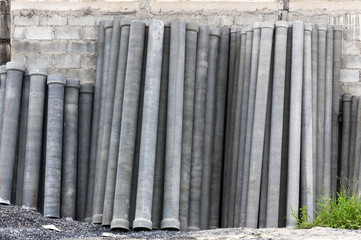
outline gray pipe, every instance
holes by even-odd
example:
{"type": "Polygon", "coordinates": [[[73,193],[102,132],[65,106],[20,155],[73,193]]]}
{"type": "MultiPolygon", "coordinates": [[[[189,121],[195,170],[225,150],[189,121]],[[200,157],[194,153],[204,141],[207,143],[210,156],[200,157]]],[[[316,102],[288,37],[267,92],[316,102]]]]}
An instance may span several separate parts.
{"type": "Polygon", "coordinates": [[[24,64],[19,62],[8,62],[6,65],[7,77],[6,92],[5,94],[4,105],[3,122],[1,138],[0,161],[0,203],[5,204],[10,204],[13,181],[13,175],[16,156],[16,145],[19,128],[19,118],[21,102],[21,95],[23,80],[23,76],[25,69],[24,64]]]}
{"type": "Polygon", "coordinates": [[[239,131],[236,132],[238,136],[238,140],[233,142],[237,142],[238,153],[237,157],[238,159],[236,180],[234,181],[236,185],[235,189],[234,224],[235,227],[239,227],[240,225],[241,198],[242,191],[238,191],[236,190],[241,189],[243,177],[244,154],[245,146],[246,130],[248,106],[249,91],[250,81],[251,61],[252,53],[253,31],[252,25],[246,28],[246,33],[244,53],[243,66],[243,75],[239,77],[243,78],[242,82],[243,82],[241,98],[237,102],[240,106],[239,113],[239,117],[236,121],[239,128],[239,131]]]}
{"type": "Polygon", "coordinates": [[[222,177],[223,157],[224,145],[223,147],[225,125],[227,85],[227,76],[229,53],[230,38],[229,34],[230,32],[228,27],[221,27],[220,29],[221,33],[219,45],[218,58],[218,65],[216,89],[216,98],[215,105],[216,103],[214,143],[213,151],[211,181],[211,197],[209,223],[209,228],[212,229],[220,227],[220,217],[222,192],[221,189],[222,177]]]}
{"type": "Polygon", "coordinates": [[[282,147],[281,170],[281,177],[280,196],[279,221],[279,227],[285,227],[286,225],[287,196],[287,192],[288,182],[287,180],[288,176],[288,154],[289,132],[290,105],[290,96],[291,78],[292,56],[292,45],[293,27],[293,23],[289,22],[288,34],[287,39],[287,45],[286,68],[285,94],[284,103],[284,111],[282,141],[282,147]]]}
{"type": "Polygon", "coordinates": [[[161,77],[162,58],[163,48],[164,24],[162,21],[152,20],[149,25],[149,33],[148,42],[147,57],[144,93],[144,99],[141,136],[141,140],[139,162],[138,183],[135,216],[133,224],[133,229],[152,229],[151,214],[153,191],[154,171],[156,152],[156,145],[157,131],[161,77]]]}
{"type": "MultiPolygon", "coordinates": [[[[313,186],[312,190],[314,194],[314,209],[316,209],[317,202],[316,199],[316,194],[317,190],[316,183],[317,185],[316,177],[317,171],[316,173],[317,165],[317,126],[318,122],[317,99],[317,91],[318,93],[317,87],[318,77],[317,79],[318,73],[317,74],[318,64],[318,25],[314,24],[313,23],[312,37],[311,35],[312,47],[311,53],[312,69],[312,120],[313,118],[312,125],[312,132],[313,154],[313,186]]],[[[316,217],[316,213],[314,212],[312,217],[316,217]]]]}
{"type": "Polygon", "coordinates": [[[198,24],[194,23],[186,23],[186,46],[185,61],[184,94],[182,139],[182,156],[181,171],[180,206],[179,212],[180,230],[187,230],[188,226],[189,195],[190,185],[190,178],[192,154],[192,145],[193,123],[194,101],[194,91],[196,67],[197,40],[198,24]]]}
{"type": "Polygon", "coordinates": [[[111,223],[111,229],[120,229],[129,230],[129,215],[131,187],[132,173],[134,157],[138,111],[140,89],[140,85],[142,70],[143,52],[144,46],[145,24],[144,22],[135,20],[131,22],[129,37],[129,45],[125,81],[123,103],[123,109],[121,127],[121,132],[119,146],[119,151],[117,171],[115,194],[114,200],[113,219],[111,223]]]}
{"type": "Polygon", "coordinates": [[[261,23],[258,22],[253,25],[253,34],[252,53],[251,72],[250,79],[249,96],[248,103],[246,136],[244,156],[243,170],[241,194],[240,224],[241,227],[245,227],[246,223],[247,204],[249,181],[250,154],[251,150],[252,134],[254,114],[255,101],[257,80],[260,45],[261,33],[261,23]]]}
{"type": "Polygon", "coordinates": [[[313,171],[314,173],[313,164],[313,143],[312,139],[313,135],[312,129],[313,125],[312,106],[312,54],[312,24],[304,24],[304,45],[303,52],[304,56],[303,67],[303,81],[302,104],[302,117],[301,136],[302,140],[301,147],[301,206],[306,206],[311,220],[313,220],[314,204],[313,181],[313,171]]]}
{"type": "Polygon", "coordinates": [[[333,92],[332,88],[333,84],[333,27],[329,25],[327,27],[326,54],[326,65],[325,88],[325,104],[324,109],[325,117],[324,115],[325,120],[324,129],[324,157],[323,161],[324,166],[323,171],[324,169],[323,176],[323,197],[329,197],[331,192],[331,170],[332,148],[332,116],[333,92]]]}
{"type": "MultiPolygon", "coordinates": [[[[342,101],[341,97],[340,82],[341,53],[342,45],[342,26],[338,25],[333,25],[334,29],[333,36],[334,39],[333,44],[334,44],[333,51],[333,83],[332,90],[333,90],[332,97],[333,101],[332,106],[332,148],[331,171],[331,192],[336,194],[337,189],[338,167],[339,154],[340,150],[340,146],[339,139],[340,139],[339,132],[339,128],[340,124],[339,120],[340,112],[340,105],[342,101]]],[[[361,187],[361,184],[358,185],[361,187]]]]}
{"type": "Polygon", "coordinates": [[[284,107],[286,67],[287,47],[287,39],[288,23],[284,21],[277,21],[275,24],[275,39],[273,81],[272,104],[270,138],[269,171],[268,180],[267,208],[266,221],[266,227],[278,227],[279,210],[280,206],[279,204],[280,200],[280,184],[282,151],[284,107]]]}
{"type": "Polygon", "coordinates": [[[153,229],[160,229],[160,224],[162,215],[163,207],[163,195],[164,173],[165,149],[166,136],[167,112],[167,104],[168,84],[169,62],[170,40],[170,21],[166,21],[164,24],[165,29],[164,30],[163,51],[162,62],[162,78],[161,83],[159,108],[157,140],[154,181],[153,197],[152,216],[153,229]]]}
{"type": "Polygon", "coordinates": [[[360,161],[361,153],[361,107],[360,98],[358,98],[357,108],[356,113],[357,113],[356,120],[356,126],[355,133],[356,131],[355,145],[355,149],[353,159],[353,167],[351,166],[353,170],[352,171],[353,175],[348,179],[352,182],[350,182],[355,189],[358,189],[358,182],[359,176],[360,161]]]}
{"type": "Polygon", "coordinates": [[[88,172],[89,162],[88,162],[90,151],[91,125],[93,104],[94,84],[81,84],[79,94],[79,120],[78,143],[78,151],[77,176],[76,211],[76,219],[79,221],[84,221],[85,215],[85,211],[86,201],[88,172]]]}
{"type": "Polygon", "coordinates": [[[211,176],[214,141],[215,113],[215,108],[217,67],[218,51],[219,46],[220,30],[219,28],[211,28],[210,33],[209,47],[208,60],[208,65],[206,97],[206,107],[204,140],[203,159],[202,165],[201,192],[200,222],[200,228],[203,230],[208,229],[210,208],[210,204],[211,176]]]}
{"type": "Polygon", "coordinates": [[[201,193],[202,164],[203,156],[205,117],[206,90],[207,84],[208,53],[209,45],[209,38],[210,30],[208,26],[200,24],[197,43],[197,48],[195,90],[193,133],[192,153],[191,174],[190,190],[189,205],[188,230],[193,231],[200,230],[200,209],[201,201],[200,197],[201,193]]]}
{"type": "Polygon", "coordinates": [[[43,131],[44,110],[45,102],[46,84],[48,69],[43,67],[33,67],[29,69],[30,80],[29,93],[29,105],[27,125],[27,130],[25,154],[23,187],[22,200],[22,205],[33,210],[37,210],[38,200],[40,171],[43,131]]]}
{"type": "Polygon", "coordinates": [[[99,124],[101,97],[102,77],[103,65],[105,42],[105,21],[100,21],[99,24],[98,42],[97,46],[98,50],[97,55],[97,66],[95,86],[94,95],[94,101],[93,108],[91,133],[90,144],[90,149],[88,171],[88,177],[86,195],[85,217],[84,221],[91,222],[92,216],[93,197],[94,189],[94,185],[96,158],[97,144],[99,124]]]}
{"type": "Polygon", "coordinates": [[[62,75],[53,74],[48,76],[47,85],[48,83],[48,104],[47,117],[46,156],[44,196],[44,217],[59,218],[60,214],[61,181],[62,159],[62,155],[63,123],[64,101],[64,89],[66,82],[66,78],[62,75]]]}
{"type": "Polygon", "coordinates": [[[115,91],[113,112],[109,146],[108,162],[105,187],[103,210],[103,214],[102,225],[106,226],[111,224],[113,214],[114,196],[115,187],[116,181],[116,174],[118,159],[120,134],[123,104],[124,86],[127,62],[128,49],[129,43],[129,38],[130,24],[132,19],[127,18],[123,18],[120,22],[121,31],[120,38],[120,44],[118,60],[118,64],[116,78],[116,84],[115,91]]]}
{"type": "Polygon", "coordinates": [[[103,75],[103,79],[107,84],[102,86],[102,102],[100,112],[101,116],[99,126],[101,126],[101,130],[98,136],[98,143],[96,169],[96,175],[94,188],[93,209],[93,214],[92,223],[102,223],[105,187],[107,170],[110,139],[111,125],[113,111],[116,82],[116,77],[119,51],[120,33],[120,18],[115,18],[112,29],[110,44],[110,50],[108,59],[109,63],[104,62],[104,66],[109,68],[104,71],[108,71],[107,75],[103,75]]]}
{"type": "Polygon", "coordinates": [[[302,22],[295,21],[293,25],[293,31],[292,42],[293,42],[292,51],[291,86],[290,91],[290,108],[289,131],[288,169],[287,206],[286,213],[287,211],[286,227],[294,227],[297,223],[292,214],[292,209],[298,217],[299,201],[299,192],[300,170],[301,139],[301,117],[302,103],[303,61],[304,30],[304,26],[302,22]]]}
{"type": "MultiPolygon", "coordinates": [[[[4,105],[5,94],[6,86],[6,81],[7,77],[6,70],[6,65],[1,65],[0,68],[0,105],[0,136],[1,136],[3,119],[4,105]]],[[[1,147],[1,137],[0,138],[0,149],[1,147]]]]}
{"type": "MultiPolygon", "coordinates": [[[[244,73],[246,50],[246,45],[247,33],[252,31],[252,27],[247,27],[242,29],[240,39],[241,44],[238,56],[236,60],[237,71],[237,75],[235,75],[234,80],[237,86],[234,90],[233,94],[233,101],[232,105],[233,111],[231,126],[232,136],[233,137],[232,144],[232,152],[230,178],[230,186],[228,214],[228,221],[231,227],[234,227],[235,218],[236,190],[237,179],[238,161],[240,133],[241,116],[242,106],[242,97],[244,81],[244,73]]],[[[240,164],[243,166],[243,163],[240,164]]]]}
{"type": "Polygon", "coordinates": [[[345,190],[349,188],[350,186],[350,182],[353,178],[353,172],[354,162],[356,143],[356,136],[357,116],[358,102],[359,96],[353,96],[352,100],[351,115],[351,125],[350,142],[348,164],[348,173],[349,174],[345,175],[347,179],[346,185],[340,187],[345,190]]]}
{"type": "Polygon", "coordinates": [[[75,220],[76,212],[76,194],[77,190],[76,186],[77,176],[77,166],[78,134],[78,127],[79,95],[80,81],[73,79],[67,79],[65,88],[64,105],[64,122],[63,145],[63,152],[62,173],[61,182],[62,180],[61,191],[61,217],[70,217],[75,220]]]}
{"type": "Polygon", "coordinates": [[[270,77],[270,70],[272,50],[272,41],[268,41],[273,38],[274,22],[263,22],[261,26],[261,35],[259,57],[259,66],[263,66],[258,69],[256,91],[254,115],[254,120],[252,138],[250,159],[249,180],[249,187],[247,199],[246,227],[256,228],[258,223],[259,204],[260,198],[261,177],[263,153],[263,147],[265,139],[265,132],[268,92],[270,77]]]}
{"type": "Polygon", "coordinates": [[[317,120],[317,157],[316,162],[317,160],[316,171],[317,172],[316,179],[316,198],[318,199],[322,196],[323,190],[323,171],[324,165],[323,167],[324,151],[324,127],[325,123],[324,119],[325,115],[325,87],[326,55],[326,36],[327,26],[319,24],[318,29],[318,62],[317,66],[318,66],[317,74],[318,78],[317,83],[317,109],[318,113],[317,120]]]}
{"type": "Polygon", "coordinates": [[[230,32],[229,51],[228,81],[227,94],[226,114],[225,135],[225,144],[224,156],[223,179],[223,183],[222,188],[223,186],[222,197],[222,206],[221,227],[229,227],[228,218],[229,197],[230,175],[231,167],[230,160],[232,145],[231,140],[232,142],[231,122],[232,102],[233,96],[232,98],[233,91],[234,77],[233,79],[234,71],[234,64],[236,55],[237,33],[237,28],[231,28],[230,32]]]}
{"type": "Polygon", "coordinates": [[[341,157],[340,162],[341,160],[340,179],[340,185],[341,189],[347,185],[349,162],[348,162],[350,154],[350,146],[351,124],[351,116],[352,98],[353,98],[351,94],[347,93],[343,95],[343,109],[342,114],[343,112],[342,123],[342,132],[341,153],[341,157]]]}
{"type": "Polygon", "coordinates": [[[28,117],[29,101],[30,78],[29,73],[29,69],[26,69],[24,75],[24,80],[22,88],[21,101],[20,119],[19,138],[18,142],[19,146],[18,151],[16,173],[16,196],[15,205],[22,205],[22,199],[24,175],[25,153],[26,144],[27,128],[28,117]]]}
{"type": "Polygon", "coordinates": [[[183,102],[184,80],[185,52],[185,41],[186,23],[184,19],[177,20],[172,20],[171,24],[170,47],[169,79],[168,92],[168,109],[167,124],[166,147],[165,169],[164,190],[163,215],[161,225],[161,229],[174,229],[179,230],[180,226],[179,217],[179,203],[180,181],[181,150],[182,134],[183,102]]]}

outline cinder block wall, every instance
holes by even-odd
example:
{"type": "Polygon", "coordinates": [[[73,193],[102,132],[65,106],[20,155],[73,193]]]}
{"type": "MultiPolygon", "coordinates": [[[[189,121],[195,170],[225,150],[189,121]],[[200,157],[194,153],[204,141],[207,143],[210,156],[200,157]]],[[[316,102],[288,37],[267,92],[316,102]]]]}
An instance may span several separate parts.
{"type": "MultiPolygon", "coordinates": [[[[12,2],[11,17],[11,60],[23,61],[28,66],[41,65],[50,67],[50,73],[63,73],[69,78],[77,78],[83,82],[93,82],[95,78],[95,73],[97,41],[97,26],[100,20],[111,19],[119,15],[124,15],[141,18],[169,19],[179,17],[202,24],[207,24],[213,26],[221,25],[230,26],[244,26],[259,21],[277,21],[279,10],[283,7],[280,0],[192,0],[187,1],[177,0],[108,0],[88,1],[76,0],[68,2],[53,0],[40,1],[36,0],[16,0],[12,2]]],[[[349,0],[344,1],[332,0],[324,1],[302,0],[291,0],[290,9],[290,21],[300,20],[306,22],[340,24],[344,26],[343,56],[341,75],[342,90],[361,95],[361,84],[360,80],[361,68],[361,2],[349,0]]]]}

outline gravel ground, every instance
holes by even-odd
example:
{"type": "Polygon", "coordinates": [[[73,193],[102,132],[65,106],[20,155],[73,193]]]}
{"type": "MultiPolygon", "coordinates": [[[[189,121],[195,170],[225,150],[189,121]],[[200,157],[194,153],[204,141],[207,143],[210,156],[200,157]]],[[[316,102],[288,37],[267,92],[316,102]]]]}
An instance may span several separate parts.
{"type": "Polygon", "coordinates": [[[95,240],[118,239],[164,239],[209,240],[218,239],[222,240],[229,239],[260,239],[279,240],[283,239],[302,240],[310,240],[331,239],[354,240],[361,239],[361,230],[348,230],[325,228],[316,228],[305,230],[281,228],[275,229],[253,229],[243,228],[221,229],[193,232],[159,231],[134,231],[126,232],[110,231],[109,228],[104,228],[100,226],[81,222],[74,221],[70,219],[51,219],[42,217],[40,213],[17,206],[8,206],[0,205],[0,239],[84,239],[95,240]],[[53,225],[61,231],[59,232],[43,228],[44,225],[53,225]]]}

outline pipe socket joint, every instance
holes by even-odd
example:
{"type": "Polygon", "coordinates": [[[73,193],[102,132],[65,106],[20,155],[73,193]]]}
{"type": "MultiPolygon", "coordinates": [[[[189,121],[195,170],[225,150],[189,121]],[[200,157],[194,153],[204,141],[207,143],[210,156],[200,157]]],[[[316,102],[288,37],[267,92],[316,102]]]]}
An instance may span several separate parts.
{"type": "Polygon", "coordinates": [[[283,27],[284,28],[288,28],[289,26],[289,25],[287,21],[276,21],[275,23],[275,27],[278,28],[283,27]]]}
{"type": "Polygon", "coordinates": [[[0,68],[0,74],[6,74],[6,65],[1,65],[0,68]]]}
{"type": "Polygon", "coordinates": [[[352,95],[348,93],[347,93],[343,95],[343,102],[351,102],[352,100],[352,95]]]}
{"type": "Polygon", "coordinates": [[[73,79],[67,79],[66,82],[66,87],[69,87],[80,88],[80,84],[79,80],[73,79]]]}
{"type": "Polygon", "coordinates": [[[94,92],[94,85],[92,84],[81,84],[80,87],[80,93],[86,93],[93,94],[94,92]]]}
{"type": "Polygon", "coordinates": [[[48,85],[53,84],[61,84],[66,85],[66,79],[63,75],[57,74],[52,74],[48,76],[47,83],[48,85]]]}
{"type": "Polygon", "coordinates": [[[30,67],[29,70],[29,76],[38,75],[47,76],[48,74],[48,68],[44,67],[30,67]]]}
{"type": "Polygon", "coordinates": [[[193,31],[198,32],[199,28],[197,23],[191,22],[187,22],[186,25],[186,30],[189,31],[193,31]]]}
{"type": "Polygon", "coordinates": [[[11,70],[15,70],[25,72],[25,67],[24,63],[12,61],[13,62],[8,62],[6,65],[6,69],[7,71],[11,70]]]}

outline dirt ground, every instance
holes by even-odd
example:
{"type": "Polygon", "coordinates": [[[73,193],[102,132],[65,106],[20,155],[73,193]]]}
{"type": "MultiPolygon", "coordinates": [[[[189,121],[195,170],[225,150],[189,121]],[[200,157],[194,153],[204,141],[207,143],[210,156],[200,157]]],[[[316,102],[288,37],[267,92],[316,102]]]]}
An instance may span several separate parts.
{"type": "Polygon", "coordinates": [[[361,230],[348,230],[325,228],[315,228],[307,230],[289,229],[285,228],[273,229],[253,229],[243,228],[221,229],[193,232],[159,231],[135,232],[137,231],[123,232],[111,231],[107,228],[91,224],[74,221],[70,219],[53,219],[43,218],[41,214],[37,212],[17,206],[6,206],[0,205],[0,239],[85,239],[94,240],[117,239],[174,239],[197,240],[213,240],[218,239],[222,240],[229,239],[267,239],[271,240],[275,239],[309,240],[328,239],[332,239],[352,240],[361,239],[361,230]],[[47,229],[43,227],[47,225],[52,225],[61,231],[47,229]]]}

